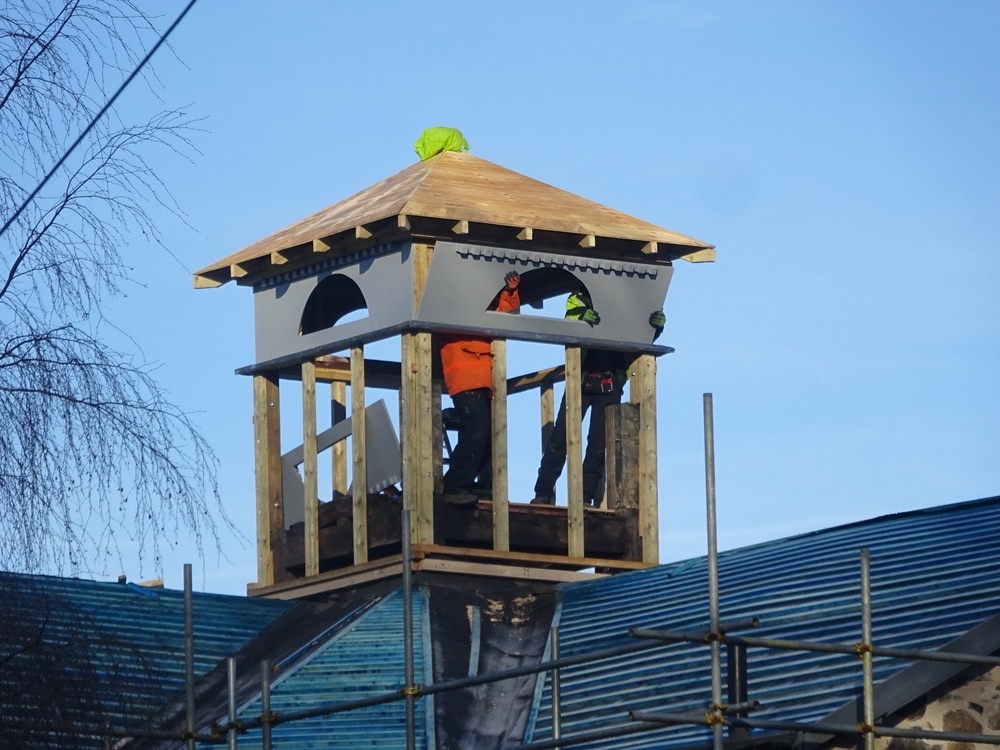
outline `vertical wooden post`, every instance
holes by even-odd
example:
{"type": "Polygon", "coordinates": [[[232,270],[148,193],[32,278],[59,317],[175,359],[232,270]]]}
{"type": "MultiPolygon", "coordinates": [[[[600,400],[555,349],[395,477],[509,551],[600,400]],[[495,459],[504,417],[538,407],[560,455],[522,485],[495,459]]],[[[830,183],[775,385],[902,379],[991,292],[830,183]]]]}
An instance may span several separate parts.
{"type": "Polygon", "coordinates": [[[304,361],[301,365],[302,395],[303,459],[304,504],[304,552],[306,577],[319,575],[318,485],[317,430],[316,419],[316,383],[315,364],[311,361],[304,361]]]}
{"type": "Polygon", "coordinates": [[[433,427],[431,415],[432,396],[431,375],[431,334],[426,333],[404,333],[401,338],[402,383],[400,392],[401,414],[403,487],[405,491],[404,504],[410,511],[412,542],[419,544],[433,544],[433,427]]]}
{"type": "Polygon", "coordinates": [[[257,531],[257,583],[262,586],[271,585],[284,577],[279,551],[273,543],[284,528],[283,501],[281,481],[280,413],[279,382],[275,374],[258,374],[253,377],[255,462],[257,531]]]}
{"type": "MultiPolygon", "coordinates": [[[[347,440],[341,440],[332,447],[332,464],[333,490],[341,495],[346,495],[348,487],[347,480],[347,440]]],[[[341,381],[333,381],[331,385],[331,424],[334,425],[346,419],[346,384],[341,381]]]]}
{"type": "MultiPolygon", "coordinates": [[[[433,463],[433,494],[438,495],[443,494],[443,459],[442,454],[444,442],[444,429],[442,413],[442,384],[438,381],[432,381],[431,400],[432,437],[431,441],[433,449],[432,459],[433,463]]],[[[434,348],[432,344],[432,353],[434,348]]]]}
{"type": "Polygon", "coordinates": [[[565,388],[566,418],[567,492],[568,557],[584,557],[583,495],[582,440],[582,376],[581,349],[579,345],[568,345],[566,349],[565,388]]]}
{"type": "Polygon", "coordinates": [[[540,406],[541,438],[541,451],[544,452],[554,428],[555,419],[554,396],[554,390],[552,382],[543,382],[539,388],[540,406]]]}
{"type": "Polygon", "coordinates": [[[506,340],[496,339],[491,343],[493,364],[492,428],[492,454],[491,458],[492,476],[493,532],[493,549],[500,551],[510,551],[509,526],[507,427],[507,393],[506,340]]]}
{"type": "Polygon", "coordinates": [[[639,405],[639,522],[642,539],[642,561],[651,564],[657,564],[659,560],[658,529],[657,446],[656,360],[652,355],[644,354],[637,358],[632,368],[636,373],[630,388],[630,400],[639,405]]]}
{"type": "MultiPolygon", "coordinates": [[[[435,421],[440,421],[440,392],[435,406],[433,395],[432,372],[432,335],[426,332],[403,335],[403,378],[409,380],[407,416],[401,422],[409,426],[402,437],[404,502],[410,508],[411,542],[418,544],[434,544],[434,517],[433,500],[435,488],[435,459],[440,466],[440,442],[434,443],[435,421]]],[[[433,246],[426,243],[413,243],[411,247],[412,259],[412,314],[417,317],[433,255],[433,246]]],[[[400,391],[408,390],[404,382],[400,391]]]]}
{"type": "Polygon", "coordinates": [[[365,414],[365,380],[363,347],[351,347],[351,425],[353,460],[352,483],[354,563],[361,564],[368,561],[367,498],[366,433],[365,414]]]}

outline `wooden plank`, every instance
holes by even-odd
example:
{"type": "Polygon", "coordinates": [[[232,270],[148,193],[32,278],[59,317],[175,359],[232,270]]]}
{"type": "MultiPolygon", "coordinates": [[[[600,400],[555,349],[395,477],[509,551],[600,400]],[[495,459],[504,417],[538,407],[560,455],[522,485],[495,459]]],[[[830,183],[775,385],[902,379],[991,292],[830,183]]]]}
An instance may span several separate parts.
{"type": "Polygon", "coordinates": [[[507,349],[505,340],[495,338],[491,345],[493,360],[492,437],[493,529],[493,548],[497,550],[510,550],[508,482],[507,417],[507,349]]]}
{"type": "Polygon", "coordinates": [[[372,232],[367,229],[361,225],[357,225],[354,229],[354,235],[355,239],[367,239],[372,237],[372,232]]]}
{"type": "Polygon", "coordinates": [[[417,316],[433,255],[433,246],[425,243],[412,243],[411,248],[412,285],[412,297],[413,301],[412,310],[413,317],[417,316]]]}
{"type": "Polygon", "coordinates": [[[257,572],[258,584],[269,585],[281,578],[282,565],[276,554],[276,546],[271,542],[284,528],[281,482],[280,409],[278,380],[266,374],[257,374],[253,379],[254,413],[253,417],[257,528],[257,572]]]}
{"type": "Polygon", "coordinates": [[[317,575],[319,571],[318,504],[318,479],[315,366],[310,360],[301,363],[302,385],[303,470],[305,543],[305,573],[307,577],[317,575]]]}
{"type": "MultiPolygon", "coordinates": [[[[341,440],[332,447],[332,464],[333,490],[341,495],[346,495],[348,489],[347,476],[347,440],[341,440]]],[[[332,425],[346,419],[346,384],[342,382],[332,382],[330,386],[331,390],[331,405],[332,425]]]]}
{"type": "Polygon", "coordinates": [[[516,235],[517,239],[524,241],[531,241],[533,238],[533,227],[523,227],[516,235]]]}
{"type": "Polygon", "coordinates": [[[576,558],[547,554],[490,550],[479,548],[466,548],[436,545],[414,545],[414,555],[427,557],[432,556],[469,558],[496,561],[511,564],[521,563],[534,566],[545,565],[555,565],[573,568],[605,567],[626,570],[635,570],[644,569],[648,566],[639,561],[621,560],[609,560],[604,558],[584,557],[576,558]]]}
{"type": "MultiPolygon", "coordinates": [[[[442,384],[432,379],[431,403],[432,435],[431,441],[433,450],[433,493],[440,496],[443,492],[443,463],[444,429],[442,415],[442,384]]],[[[431,350],[436,350],[433,345],[431,350]]]]}
{"type": "Polygon", "coordinates": [[[638,464],[639,442],[639,408],[637,404],[626,403],[608,406],[605,410],[607,458],[606,465],[608,481],[608,508],[613,510],[619,508],[637,509],[639,502],[639,483],[638,464]]]}
{"type": "Polygon", "coordinates": [[[508,396],[529,390],[536,387],[540,387],[545,384],[551,384],[564,381],[565,375],[565,368],[563,364],[534,372],[508,378],[507,387],[508,396]]]}
{"type": "Polygon", "coordinates": [[[400,554],[359,565],[332,571],[327,571],[309,579],[298,579],[270,586],[248,586],[248,597],[265,597],[286,600],[291,600],[355,586],[389,577],[398,577],[402,571],[402,559],[400,554]]]}
{"type": "Polygon", "coordinates": [[[656,360],[652,355],[639,355],[633,366],[639,379],[631,385],[632,393],[638,390],[639,422],[638,470],[639,478],[639,530],[642,540],[642,560],[655,565],[659,559],[658,525],[657,457],[656,446],[657,435],[656,360]]]}
{"type": "Polygon", "coordinates": [[[568,345],[566,349],[566,382],[565,386],[566,420],[567,492],[569,553],[569,557],[581,557],[584,553],[583,517],[582,418],[582,392],[581,349],[579,345],[568,345]]]}
{"type": "Polygon", "coordinates": [[[469,222],[466,220],[460,220],[452,226],[452,233],[460,235],[467,235],[469,232],[469,222]]]}
{"type": "Polygon", "coordinates": [[[551,382],[543,384],[540,388],[540,395],[541,447],[543,452],[554,429],[555,413],[554,388],[551,382]]]}
{"type": "Polygon", "coordinates": [[[513,578],[519,580],[527,580],[553,582],[571,582],[605,577],[606,574],[590,572],[585,573],[571,570],[544,568],[536,568],[528,566],[500,565],[488,563],[480,563],[457,560],[443,560],[429,557],[415,565],[417,570],[460,574],[482,577],[513,578]]]}
{"type": "Polygon", "coordinates": [[[405,506],[410,510],[411,532],[414,541],[424,542],[433,541],[434,516],[433,507],[433,456],[431,408],[431,334],[426,333],[404,333],[401,337],[401,355],[403,362],[404,383],[400,393],[401,401],[402,451],[404,499],[405,506]]]}
{"type": "Polygon", "coordinates": [[[351,403],[353,463],[352,479],[353,487],[353,526],[354,558],[355,564],[360,564],[368,561],[366,436],[365,415],[365,388],[363,347],[352,347],[351,352],[351,403]]]}

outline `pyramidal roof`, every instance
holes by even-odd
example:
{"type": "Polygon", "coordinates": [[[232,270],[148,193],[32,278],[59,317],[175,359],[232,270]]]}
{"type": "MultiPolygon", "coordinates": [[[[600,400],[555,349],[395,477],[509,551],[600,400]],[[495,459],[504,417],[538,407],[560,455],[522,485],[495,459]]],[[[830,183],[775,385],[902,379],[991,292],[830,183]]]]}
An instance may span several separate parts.
{"type": "Polygon", "coordinates": [[[443,152],[425,161],[417,162],[378,183],[290,225],[194,273],[196,286],[215,286],[248,274],[248,265],[264,259],[275,265],[289,261],[288,251],[305,246],[309,252],[324,252],[346,233],[352,239],[371,239],[375,224],[395,217],[392,228],[407,227],[409,219],[415,217],[516,228],[530,236],[534,230],[591,237],[591,246],[599,246],[601,238],[636,241],[655,248],[661,245],[670,246],[667,257],[703,261],[714,260],[713,245],[660,227],[466,153],[443,152]]]}

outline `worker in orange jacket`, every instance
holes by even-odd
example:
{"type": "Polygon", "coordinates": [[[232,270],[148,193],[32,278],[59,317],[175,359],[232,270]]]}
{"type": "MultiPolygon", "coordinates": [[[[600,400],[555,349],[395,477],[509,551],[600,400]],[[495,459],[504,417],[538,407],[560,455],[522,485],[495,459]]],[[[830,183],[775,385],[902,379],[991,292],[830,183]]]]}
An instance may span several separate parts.
{"type": "MultiPolygon", "coordinates": [[[[448,470],[443,479],[445,503],[453,505],[467,505],[477,503],[477,497],[471,491],[476,479],[490,462],[492,425],[491,416],[493,361],[490,338],[450,335],[442,337],[440,352],[445,387],[455,407],[459,420],[456,446],[452,452],[448,470]]],[[[520,305],[518,288],[520,277],[516,271],[509,271],[505,277],[505,285],[490,308],[499,312],[519,313],[520,305]]]]}

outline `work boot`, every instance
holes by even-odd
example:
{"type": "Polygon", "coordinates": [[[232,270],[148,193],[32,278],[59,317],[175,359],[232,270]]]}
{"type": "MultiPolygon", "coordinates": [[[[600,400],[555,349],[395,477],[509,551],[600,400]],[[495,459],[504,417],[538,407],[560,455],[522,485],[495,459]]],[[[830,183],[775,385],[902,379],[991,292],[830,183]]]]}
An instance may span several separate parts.
{"type": "Polygon", "coordinates": [[[555,501],[554,497],[550,495],[537,494],[530,502],[530,504],[537,504],[554,505],[555,501]]]}

